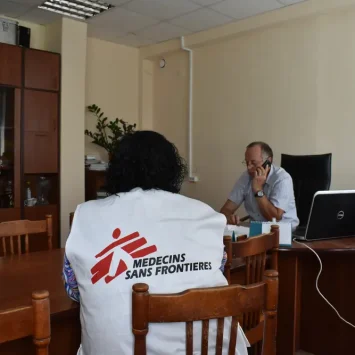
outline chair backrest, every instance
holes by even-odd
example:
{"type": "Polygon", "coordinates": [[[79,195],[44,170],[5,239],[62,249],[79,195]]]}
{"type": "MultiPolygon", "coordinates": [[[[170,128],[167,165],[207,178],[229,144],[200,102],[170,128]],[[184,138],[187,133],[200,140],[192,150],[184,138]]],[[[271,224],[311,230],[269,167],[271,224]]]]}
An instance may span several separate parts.
{"type": "Polygon", "coordinates": [[[25,253],[29,253],[29,235],[34,234],[43,233],[47,233],[48,249],[51,250],[52,248],[53,224],[51,215],[46,215],[46,219],[37,221],[21,220],[5,222],[0,223],[0,238],[1,242],[0,248],[2,251],[4,256],[8,255],[8,245],[9,247],[9,252],[11,255],[18,254],[22,254],[21,236],[24,236],[25,243],[25,253]],[[9,243],[5,242],[9,239],[9,243]]]}
{"type": "Polygon", "coordinates": [[[291,176],[293,180],[294,192],[298,216],[300,220],[300,226],[306,226],[314,194],[318,191],[324,191],[329,190],[331,182],[331,168],[332,154],[297,156],[283,154],[281,156],[281,165],[291,176]]]}
{"type": "MultiPolygon", "coordinates": [[[[264,309],[265,321],[262,325],[250,330],[246,335],[251,345],[263,340],[263,355],[276,355],[276,327],[278,296],[278,272],[269,269],[265,274],[264,281],[250,286],[233,285],[222,287],[191,289],[177,294],[152,294],[148,293],[149,288],[148,284],[133,284],[132,305],[132,330],[135,338],[134,355],[143,355],[147,354],[146,345],[146,337],[149,330],[148,323],[186,322],[186,355],[193,355],[193,321],[202,321],[201,354],[208,354],[208,335],[210,319],[217,319],[216,355],[222,355],[224,322],[224,317],[232,317],[232,322],[228,355],[234,354],[237,340],[237,324],[243,313],[264,309]]],[[[169,349],[164,349],[169,354],[169,349]]]]}
{"type": "Polygon", "coordinates": [[[224,239],[225,250],[227,254],[227,261],[225,265],[224,274],[230,285],[231,281],[231,270],[232,260],[236,258],[243,258],[245,261],[245,273],[244,284],[247,285],[262,281],[262,278],[265,271],[267,253],[271,251],[271,269],[278,271],[278,259],[279,237],[279,226],[272,224],[270,233],[264,234],[250,238],[238,238],[237,242],[232,242],[231,236],[225,236],[224,239]]]}
{"type": "Polygon", "coordinates": [[[32,292],[32,305],[8,310],[0,311],[0,344],[10,341],[23,338],[29,336],[33,336],[33,342],[36,348],[36,355],[48,355],[51,334],[50,323],[50,310],[49,295],[48,291],[32,292]]]}
{"type": "MultiPolygon", "coordinates": [[[[268,252],[271,253],[271,269],[278,271],[278,259],[279,237],[279,226],[272,224],[270,233],[250,238],[246,238],[246,236],[238,237],[236,242],[232,242],[231,237],[227,236],[224,237],[224,242],[227,255],[227,261],[225,267],[224,274],[230,285],[231,283],[231,272],[230,272],[232,260],[237,258],[241,259],[245,262],[244,273],[244,285],[250,285],[261,281],[265,272],[266,266],[266,260],[268,252]]],[[[261,308],[258,311],[250,312],[243,314],[243,318],[241,323],[244,331],[247,331],[263,324],[260,314],[261,308]]],[[[260,344],[255,344],[253,355],[257,355],[261,354],[260,344]]]]}

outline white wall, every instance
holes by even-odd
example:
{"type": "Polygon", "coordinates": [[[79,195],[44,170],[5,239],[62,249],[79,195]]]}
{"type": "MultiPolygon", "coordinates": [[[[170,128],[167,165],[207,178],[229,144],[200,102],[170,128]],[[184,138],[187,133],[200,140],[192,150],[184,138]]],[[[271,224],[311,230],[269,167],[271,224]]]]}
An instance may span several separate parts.
{"type": "MultiPolygon", "coordinates": [[[[201,178],[197,184],[185,183],[184,193],[207,202],[218,210],[225,200],[236,179],[243,171],[242,162],[246,145],[254,140],[264,140],[272,146],[276,157],[274,162],[279,163],[281,153],[300,154],[333,153],[333,179],[332,188],[344,188],[355,189],[355,165],[350,162],[355,146],[353,135],[355,128],[355,46],[353,38],[355,31],[355,1],[345,0],[310,0],[304,3],[243,21],[239,24],[228,25],[223,28],[199,33],[187,38],[187,45],[194,44],[194,115],[193,132],[194,172],[201,178]],[[231,36],[231,26],[237,31],[231,36]],[[337,9],[337,4],[344,5],[337,9]]],[[[151,59],[153,69],[153,128],[163,133],[177,145],[183,155],[187,158],[188,68],[187,54],[179,50],[177,42],[169,42],[163,45],[142,49],[142,59],[151,59]],[[158,62],[161,57],[166,58],[166,68],[159,69],[158,62]]]]}
{"type": "MultiPolygon", "coordinates": [[[[139,53],[138,49],[112,43],[88,37],[87,54],[85,102],[86,105],[97,104],[105,113],[111,119],[119,118],[132,123],[138,123],[139,101],[139,80],[138,75],[139,53]]],[[[102,159],[107,160],[107,154],[102,148],[92,144],[90,137],[85,137],[85,150],[86,154],[93,154],[102,159]]],[[[95,117],[87,111],[86,116],[86,128],[95,132],[96,121],[95,117]]]]}

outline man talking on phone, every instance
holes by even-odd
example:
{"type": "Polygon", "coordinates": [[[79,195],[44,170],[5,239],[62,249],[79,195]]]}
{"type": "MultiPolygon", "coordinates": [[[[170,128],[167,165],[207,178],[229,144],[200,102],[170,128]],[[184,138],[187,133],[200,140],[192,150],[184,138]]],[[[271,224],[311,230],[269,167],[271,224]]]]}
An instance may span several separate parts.
{"type": "Polygon", "coordinates": [[[292,178],[283,168],[273,165],[273,152],[270,146],[263,142],[252,142],[246,148],[244,164],[247,170],[238,179],[221,211],[227,218],[227,224],[240,225],[240,217],[235,213],[244,201],[246,210],[251,220],[258,221],[272,221],[274,217],[276,220],[291,223],[293,231],[298,226],[299,222],[296,209],[292,178]]]}

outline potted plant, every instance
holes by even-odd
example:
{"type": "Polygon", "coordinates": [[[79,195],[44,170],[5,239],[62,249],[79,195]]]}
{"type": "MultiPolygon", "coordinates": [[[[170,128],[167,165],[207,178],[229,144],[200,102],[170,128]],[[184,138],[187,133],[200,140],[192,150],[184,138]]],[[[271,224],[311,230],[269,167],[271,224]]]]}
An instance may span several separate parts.
{"type": "Polygon", "coordinates": [[[96,126],[97,132],[92,133],[92,132],[86,129],[84,134],[93,139],[92,143],[104,148],[109,154],[109,159],[111,159],[113,152],[114,154],[115,149],[119,143],[119,141],[124,135],[129,134],[134,132],[137,124],[129,124],[125,121],[117,118],[112,121],[108,121],[108,119],[102,111],[101,108],[94,104],[87,107],[88,111],[92,113],[97,118],[97,122],[96,126]]]}

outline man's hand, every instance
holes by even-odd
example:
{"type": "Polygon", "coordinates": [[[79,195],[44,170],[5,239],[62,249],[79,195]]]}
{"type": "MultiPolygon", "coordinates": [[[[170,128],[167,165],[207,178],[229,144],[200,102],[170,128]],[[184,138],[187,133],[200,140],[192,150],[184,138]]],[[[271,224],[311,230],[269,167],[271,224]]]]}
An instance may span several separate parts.
{"type": "Polygon", "coordinates": [[[240,220],[239,216],[232,214],[234,215],[231,215],[227,216],[227,224],[234,225],[238,225],[240,224],[240,220]]]}
{"type": "Polygon", "coordinates": [[[227,224],[238,225],[239,225],[240,221],[239,216],[238,216],[234,214],[237,210],[239,207],[239,205],[235,204],[233,201],[229,200],[227,200],[220,212],[225,215],[227,220],[227,224]]]}
{"type": "Polygon", "coordinates": [[[263,167],[258,167],[255,172],[254,177],[252,180],[252,189],[254,193],[259,192],[257,191],[263,190],[270,168],[268,165],[265,170],[263,167]]]}

